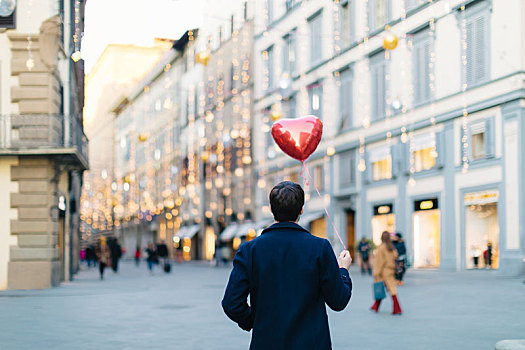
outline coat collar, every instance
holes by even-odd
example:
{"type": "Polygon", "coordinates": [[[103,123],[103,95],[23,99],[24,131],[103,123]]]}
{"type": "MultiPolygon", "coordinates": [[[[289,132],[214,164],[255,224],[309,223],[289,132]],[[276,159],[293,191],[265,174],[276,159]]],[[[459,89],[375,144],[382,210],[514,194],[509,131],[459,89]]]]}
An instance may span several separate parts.
{"type": "Polygon", "coordinates": [[[264,229],[263,232],[260,234],[264,234],[270,231],[275,230],[284,230],[282,229],[289,230],[293,230],[302,231],[308,233],[310,232],[304,228],[296,223],[290,222],[277,222],[264,229]]]}

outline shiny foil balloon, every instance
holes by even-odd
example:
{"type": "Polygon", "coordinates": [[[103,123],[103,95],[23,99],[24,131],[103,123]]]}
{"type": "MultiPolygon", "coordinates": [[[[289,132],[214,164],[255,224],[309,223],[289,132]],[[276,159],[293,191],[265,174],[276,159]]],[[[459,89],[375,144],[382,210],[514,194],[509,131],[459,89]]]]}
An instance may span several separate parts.
{"type": "Polygon", "coordinates": [[[271,132],[274,140],[283,152],[284,152],[291,157],[300,161],[304,161],[314,152],[321,140],[323,124],[316,116],[311,115],[300,118],[294,119],[283,119],[278,121],[273,124],[271,132]]]}

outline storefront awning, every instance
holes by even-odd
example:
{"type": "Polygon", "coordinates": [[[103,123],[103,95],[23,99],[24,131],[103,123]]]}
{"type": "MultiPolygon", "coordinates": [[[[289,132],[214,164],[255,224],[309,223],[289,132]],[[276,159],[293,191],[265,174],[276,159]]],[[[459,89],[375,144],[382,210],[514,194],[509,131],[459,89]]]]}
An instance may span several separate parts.
{"type": "Polygon", "coordinates": [[[177,233],[176,236],[181,238],[182,239],[187,238],[191,238],[199,231],[200,227],[200,225],[196,224],[197,225],[186,226],[182,227],[177,233]]]}
{"type": "Polygon", "coordinates": [[[220,235],[220,239],[223,241],[227,241],[234,238],[237,230],[238,230],[239,226],[237,223],[232,223],[226,227],[220,235]]]}
{"type": "Polygon", "coordinates": [[[256,230],[256,223],[254,222],[247,222],[240,225],[239,226],[235,233],[235,237],[242,237],[247,236],[249,231],[253,229],[254,230],[256,230]]]}
{"type": "Polygon", "coordinates": [[[263,230],[275,222],[271,219],[265,219],[267,220],[263,220],[256,223],[256,236],[260,236],[263,230]]]}
{"type": "Polygon", "coordinates": [[[323,212],[325,211],[316,211],[318,212],[314,212],[301,215],[299,222],[299,225],[304,226],[302,227],[308,228],[308,227],[312,221],[316,220],[323,217],[325,213],[323,212]]]}

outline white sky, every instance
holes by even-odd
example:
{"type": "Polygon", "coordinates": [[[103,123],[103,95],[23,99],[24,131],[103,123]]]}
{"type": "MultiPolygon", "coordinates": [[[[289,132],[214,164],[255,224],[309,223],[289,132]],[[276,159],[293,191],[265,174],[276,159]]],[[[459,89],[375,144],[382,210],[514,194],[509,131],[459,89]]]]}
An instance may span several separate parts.
{"type": "Polygon", "coordinates": [[[177,39],[187,30],[201,26],[203,16],[205,0],[87,0],[86,7],[84,36],[82,42],[82,55],[86,64],[86,74],[91,69],[106,46],[113,43],[134,44],[144,46],[151,46],[155,37],[177,39]]]}

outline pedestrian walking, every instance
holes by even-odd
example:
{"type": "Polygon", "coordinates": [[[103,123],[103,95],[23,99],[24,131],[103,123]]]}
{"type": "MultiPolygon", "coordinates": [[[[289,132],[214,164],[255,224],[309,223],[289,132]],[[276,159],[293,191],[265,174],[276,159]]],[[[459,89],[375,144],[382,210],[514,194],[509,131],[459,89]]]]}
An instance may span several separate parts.
{"type": "Polygon", "coordinates": [[[154,265],[158,263],[158,256],[157,251],[155,245],[151,242],[150,241],[146,250],[147,256],[146,261],[147,259],[148,270],[149,270],[152,275],[153,271],[154,265]]]}
{"type": "Polygon", "coordinates": [[[403,278],[406,271],[407,260],[406,251],[406,246],[401,233],[396,233],[394,237],[393,243],[398,255],[396,259],[396,264],[395,277],[399,285],[403,285],[403,278]]]}
{"type": "Polygon", "coordinates": [[[96,266],[96,261],[97,259],[95,251],[96,249],[95,245],[91,244],[86,249],[86,257],[88,269],[91,265],[96,266]]]}
{"type": "Polygon", "coordinates": [[[358,245],[358,251],[360,255],[361,259],[361,272],[363,275],[367,272],[370,276],[372,273],[372,268],[371,270],[369,255],[370,255],[371,247],[370,243],[367,239],[366,237],[362,237],[362,238],[358,245]]]}
{"type": "MultiPolygon", "coordinates": [[[[375,257],[375,263],[373,269],[374,282],[383,282],[386,286],[392,298],[393,308],[392,314],[397,315],[403,314],[397,298],[397,283],[395,277],[395,261],[397,257],[397,253],[391,240],[389,232],[386,231],[382,233],[381,239],[382,243],[376,250],[375,257]]],[[[375,302],[371,308],[371,309],[377,313],[382,299],[376,299],[375,302]]]]}
{"type": "Polygon", "coordinates": [[[106,242],[106,237],[104,236],[100,236],[99,243],[96,249],[96,254],[99,265],[100,279],[104,279],[104,270],[106,266],[110,263],[110,250],[106,242]]]}
{"type": "Polygon", "coordinates": [[[117,239],[116,238],[112,238],[109,243],[110,250],[111,254],[111,266],[114,272],[118,272],[118,264],[120,259],[122,255],[122,249],[117,239]]]}
{"type": "Polygon", "coordinates": [[[352,285],[348,270],[351,263],[350,253],[345,249],[336,260],[333,249],[328,240],[316,237],[296,223],[303,211],[304,199],[304,192],[300,185],[289,181],[278,183],[270,192],[270,206],[276,222],[262,232],[261,236],[241,245],[235,256],[232,270],[222,303],[224,313],[246,331],[253,330],[250,349],[254,350],[261,349],[331,349],[331,344],[326,305],[337,312],[343,310],[351,299],[352,285]],[[250,300],[249,306],[247,300],[248,296],[250,300]]]}
{"type": "Polygon", "coordinates": [[[165,272],[170,272],[166,270],[171,270],[171,266],[169,263],[169,252],[166,244],[164,240],[161,240],[159,244],[158,243],[156,247],[157,249],[157,253],[159,258],[162,262],[163,266],[165,272]]]}
{"type": "Polygon", "coordinates": [[[141,250],[139,246],[136,246],[135,254],[134,255],[135,261],[135,265],[138,267],[140,263],[141,254],[141,250]]]}

